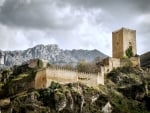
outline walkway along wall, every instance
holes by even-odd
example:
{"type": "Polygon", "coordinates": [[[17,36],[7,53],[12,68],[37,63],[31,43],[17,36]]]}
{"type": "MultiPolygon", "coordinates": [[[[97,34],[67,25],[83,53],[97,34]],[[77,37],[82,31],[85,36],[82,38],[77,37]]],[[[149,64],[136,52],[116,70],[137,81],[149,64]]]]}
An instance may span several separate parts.
{"type": "Polygon", "coordinates": [[[99,85],[100,84],[104,85],[104,75],[103,71],[100,73],[95,74],[91,73],[81,73],[76,71],[63,69],[58,68],[52,69],[54,68],[45,68],[47,69],[39,70],[37,73],[35,79],[35,89],[38,89],[45,88],[49,87],[52,81],[53,81],[57,82],[61,84],[74,83],[79,82],[91,87],[95,87],[99,85]]]}

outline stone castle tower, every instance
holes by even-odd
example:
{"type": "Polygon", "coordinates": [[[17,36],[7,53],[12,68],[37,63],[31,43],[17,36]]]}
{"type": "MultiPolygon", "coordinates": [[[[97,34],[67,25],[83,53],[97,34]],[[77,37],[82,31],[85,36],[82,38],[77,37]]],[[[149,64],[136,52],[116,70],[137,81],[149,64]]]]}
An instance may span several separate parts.
{"type": "Polygon", "coordinates": [[[125,28],[122,28],[116,31],[112,32],[112,46],[113,58],[124,58],[122,57],[126,56],[126,50],[130,47],[132,47],[132,52],[134,57],[137,53],[136,46],[136,30],[133,30],[125,28]]]}

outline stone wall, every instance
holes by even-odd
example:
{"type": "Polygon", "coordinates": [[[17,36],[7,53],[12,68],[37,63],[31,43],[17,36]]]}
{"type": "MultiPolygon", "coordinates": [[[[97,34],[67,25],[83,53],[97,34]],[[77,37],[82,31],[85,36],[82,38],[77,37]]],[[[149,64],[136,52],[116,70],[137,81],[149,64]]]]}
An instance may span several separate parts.
{"type": "Polygon", "coordinates": [[[58,68],[55,69],[51,68],[47,68],[46,71],[46,87],[50,86],[51,82],[51,81],[55,81],[62,84],[72,83],[77,82],[77,72],[69,70],[62,69],[58,68]]]}
{"type": "Polygon", "coordinates": [[[57,68],[59,69],[54,68],[56,69],[50,68],[45,68],[47,69],[39,70],[37,73],[35,79],[35,89],[45,88],[49,87],[52,81],[53,81],[57,82],[61,84],[74,83],[79,82],[91,87],[95,87],[99,85],[100,84],[104,85],[104,73],[102,73],[104,72],[95,74],[91,73],[82,73],[75,71],[63,69],[57,68]]]}
{"type": "Polygon", "coordinates": [[[45,69],[41,69],[43,70],[39,70],[36,75],[35,78],[35,89],[44,88],[46,87],[46,73],[45,69]]]}
{"type": "Polygon", "coordinates": [[[120,59],[116,58],[113,58],[109,57],[105,59],[102,61],[103,66],[102,66],[104,73],[108,73],[109,72],[113,69],[119,67],[120,67],[120,59]]]}
{"type": "Polygon", "coordinates": [[[99,85],[100,84],[104,85],[104,74],[102,73],[95,74],[91,73],[77,73],[78,78],[78,82],[84,84],[85,84],[90,87],[93,86],[91,87],[95,87],[99,85]]]}
{"type": "Polygon", "coordinates": [[[140,57],[132,57],[129,59],[120,59],[120,65],[121,67],[126,66],[136,67],[140,67],[140,57]]]}
{"type": "Polygon", "coordinates": [[[140,57],[135,57],[127,58],[123,59],[122,57],[122,59],[107,57],[109,58],[104,59],[102,62],[102,66],[100,67],[104,68],[101,70],[104,71],[105,74],[109,72],[115,68],[120,67],[128,66],[135,67],[139,67],[140,65],[140,57]]]}

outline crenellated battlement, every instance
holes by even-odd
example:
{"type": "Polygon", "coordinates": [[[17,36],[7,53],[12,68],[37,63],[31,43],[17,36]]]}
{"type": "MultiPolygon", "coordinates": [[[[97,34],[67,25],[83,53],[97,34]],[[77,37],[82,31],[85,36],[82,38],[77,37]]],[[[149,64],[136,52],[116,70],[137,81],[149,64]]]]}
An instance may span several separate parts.
{"type": "Polygon", "coordinates": [[[40,70],[38,71],[35,78],[35,87],[36,89],[49,87],[52,81],[53,81],[63,84],[72,83],[76,83],[78,82],[86,85],[92,87],[90,86],[94,87],[98,86],[100,84],[104,85],[104,74],[102,73],[85,73],[72,70],[69,70],[61,68],[46,68],[42,70],[40,70]]]}

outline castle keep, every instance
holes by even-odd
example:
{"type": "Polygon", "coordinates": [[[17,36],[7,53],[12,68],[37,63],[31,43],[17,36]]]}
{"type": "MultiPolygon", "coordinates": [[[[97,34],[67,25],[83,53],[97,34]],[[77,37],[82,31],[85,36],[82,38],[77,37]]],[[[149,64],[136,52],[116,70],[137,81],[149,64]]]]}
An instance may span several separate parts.
{"type": "Polygon", "coordinates": [[[112,58],[110,57],[104,59],[101,63],[103,68],[104,68],[104,72],[107,73],[109,72],[114,68],[126,66],[139,67],[140,65],[140,58],[137,54],[136,45],[136,31],[134,30],[129,29],[125,28],[122,28],[116,31],[112,32],[112,52],[113,56],[112,58]]]}
{"type": "Polygon", "coordinates": [[[123,28],[120,29],[116,31],[112,32],[112,46],[113,58],[124,58],[122,57],[126,56],[126,50],[130,47],[132,48],[133,56],[135,56],[137,54],[136,49],[136,31],[134,30],[123,28]]]}

